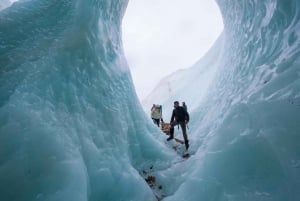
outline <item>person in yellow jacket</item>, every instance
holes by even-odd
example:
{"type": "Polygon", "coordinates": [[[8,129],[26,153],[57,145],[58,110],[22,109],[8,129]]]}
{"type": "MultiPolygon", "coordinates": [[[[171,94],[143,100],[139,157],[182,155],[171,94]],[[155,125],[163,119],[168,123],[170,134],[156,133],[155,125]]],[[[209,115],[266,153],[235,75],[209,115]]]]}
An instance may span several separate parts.
{"type": "Polygon", "coordinates": [[[154,103],[151,109],[151,117],[154,123],[159,127],[160,125],[160,121],[162,117],[161,108],[161,106],[160,105],[156,105],[154,103]]]}

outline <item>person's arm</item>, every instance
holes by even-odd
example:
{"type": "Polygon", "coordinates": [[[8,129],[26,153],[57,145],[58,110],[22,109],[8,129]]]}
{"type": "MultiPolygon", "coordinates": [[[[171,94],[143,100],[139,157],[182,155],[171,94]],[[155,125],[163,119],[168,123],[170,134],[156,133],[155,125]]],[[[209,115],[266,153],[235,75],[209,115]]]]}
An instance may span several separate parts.
{"type": "Polygon", "coordinates": [[[170,123],[174,121],[175,113],[175,111],[173,110],[170,123]]]}
{"type": "Polygon", "coordinates": [[[189,113],[186,111],[185,110],[186,121],[189,122],[189,113]]]}
{"type": "Polygon", "coordinates": [[[154,118],[155,114],[155,110],[152,109],[151,112],[151,118],[154,118]]]}

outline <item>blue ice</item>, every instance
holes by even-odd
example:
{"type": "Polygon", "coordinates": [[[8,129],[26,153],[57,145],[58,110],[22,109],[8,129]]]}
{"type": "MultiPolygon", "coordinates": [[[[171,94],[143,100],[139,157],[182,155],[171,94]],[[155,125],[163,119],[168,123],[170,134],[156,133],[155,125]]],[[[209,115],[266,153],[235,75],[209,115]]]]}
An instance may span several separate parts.
{"type": "MultiPolygon", "coordinates": [[[[172,95],[156,98],[163,105],[167,122],[174,99],[187,101],[191,118],[189,131],[191,157],[184,161],[170,146],[161,132],[150,120],[144,109],[148,107],[146,103],[141,105],[137,97],[122,48],[121,31],[122,19],[128,0],[62,0],[58,1],[40,0],[23,0],[12,4],[1,0],[0,26],[0,201],[63,201],[67,200],[78,201],[138,201],[142,200],[189,201],[254,201],[298,201],[300,184],[300,58],[300,4],[298,0],[241,1],[217,0],[224,20],[224,31],[209,52],[193,66],[175,77],[169,76],[165,80],[171,79],[172,95]],[[152,186],[144,180],[148,175],[156,179],[152,186]]],[[[163,95],[166,89],[163,84],[159,90],[163,95]]],[[[152,103],[155,97],[150,95],[147,103],[152,103]]],[[[180,137],[180,131],[175,132],[180,137]]]]}

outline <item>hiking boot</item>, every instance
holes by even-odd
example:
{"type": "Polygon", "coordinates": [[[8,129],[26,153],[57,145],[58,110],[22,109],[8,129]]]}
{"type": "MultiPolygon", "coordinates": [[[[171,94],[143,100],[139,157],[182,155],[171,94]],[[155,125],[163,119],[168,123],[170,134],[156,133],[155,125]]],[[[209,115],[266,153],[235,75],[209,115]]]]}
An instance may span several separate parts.
{"type": "Polygon", "coordinates": [[[167,141],[169,141],[173,139],[175,137],[171,136],[168,138],[167,137],[167,141]]]}

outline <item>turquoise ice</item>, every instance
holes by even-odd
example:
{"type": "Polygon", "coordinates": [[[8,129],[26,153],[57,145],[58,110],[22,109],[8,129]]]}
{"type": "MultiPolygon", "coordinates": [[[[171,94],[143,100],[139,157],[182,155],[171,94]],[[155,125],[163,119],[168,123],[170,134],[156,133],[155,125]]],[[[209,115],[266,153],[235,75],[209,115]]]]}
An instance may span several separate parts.
{"type": "Polygon", "coordinates": [[[23,0],[11,5],[6,1],[1,1],[0,22],[0,201],[7,201],[100,201],[154,201],[161,198],[168,201],[298,201],[300,196],[300,39],[300,2],[296,0],[217,0],[224,20],[224,31],[209,52],[194,65],[176,77],[171,76],[165,79],[181,81],[181,86],[171,84],[172,94],[162,98],[165,112],[170,113],[172,101],[183,98],[190,101],[189,108],[191,118],[189,133],[192,156],[184,162],[177,162],[181,158],[165,144],[165,137],[151,121],[137,98],[122,47],[121,32],[122,16],[126,10],[127,0],[23,0]],[[143,177],[143,171],[155,177],[158,190],[151,189],[143,177]]]}

